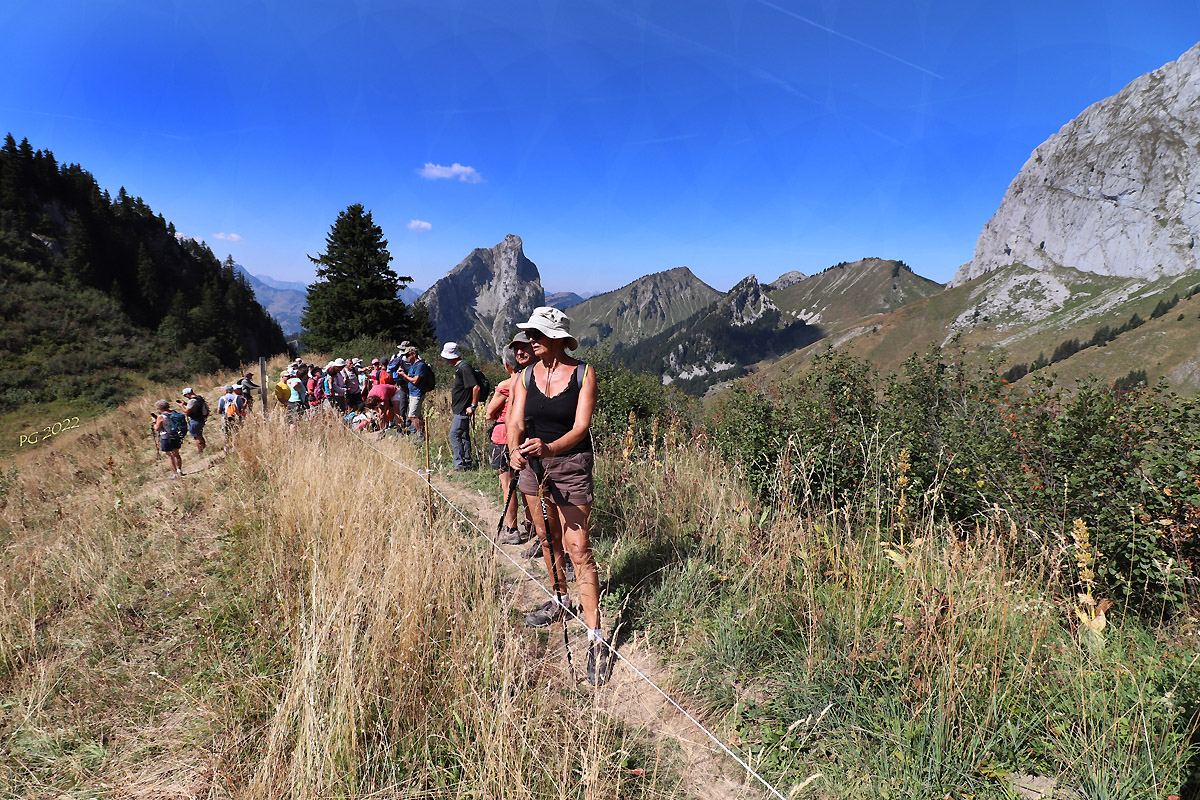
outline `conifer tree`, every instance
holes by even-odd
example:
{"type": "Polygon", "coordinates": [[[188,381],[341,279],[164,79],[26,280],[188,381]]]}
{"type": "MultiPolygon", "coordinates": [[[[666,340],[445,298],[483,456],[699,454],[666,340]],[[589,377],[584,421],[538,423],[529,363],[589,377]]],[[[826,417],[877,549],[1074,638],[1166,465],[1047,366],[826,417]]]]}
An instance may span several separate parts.
{"type": "Polygon", "coordinates": [[[156,307],[160,299],[160,294],[157,283],[157,271],[144,242],[138,244],[137,257],[137,280],[139,291],[144,302],[150,308],[156,307]]]}
{"type": "Polygon", "coordinates": [[[305,344],[311,349],[331,351],[359,336],[398,341],[406,337],[412,327],[412,316],[407,306],[397,295],[402,285],[411,281],[411,277],[398,277],[389,265],[392,260],[381,228],[373,222],[372,215],[360,204],[353,204],[339,214],[326,239],[326,251],[317,257],[308,256],[317,266],[317,279],[309,288],[302,320],[305,344]]]}

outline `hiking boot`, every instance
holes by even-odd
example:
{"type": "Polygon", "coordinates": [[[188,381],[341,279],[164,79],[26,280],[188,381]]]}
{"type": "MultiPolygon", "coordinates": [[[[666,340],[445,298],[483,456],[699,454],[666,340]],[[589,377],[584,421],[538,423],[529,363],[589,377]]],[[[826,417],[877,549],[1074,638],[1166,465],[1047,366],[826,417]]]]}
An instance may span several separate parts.
{"type": "Polygon", "coordinates": [[[598,687],[607,682],[610,653],[608,645],[602,640],[589,643],[586,670],[586,678],[589,684],[598,687]]]}
{"type": "Polygon", "coordinates": [[[530,559],[534,559],[542,557],[543,553],[542,543],[540,538],[535,538],[531,546],[521,553],[522,557],[530,559]]]}
{"type": "MultiPolygon", "coordinates": [[[[538,628],[550,625],[562,618],[565,610],[561,604],[554,600],[548,600],[544,604],[524,618],[525,625],[529,627],[538,628]]],[[[568,605],[566,610],[570,610],[572,606],[568,605]]]]}
{"type": "Polygon", "coordinates": [[[503,545],[518,545],[524,543],[525,540],[522,536],[520,531],[513,526],[512,528],[506,528],[500,538],[499,543],[503,545]]]}

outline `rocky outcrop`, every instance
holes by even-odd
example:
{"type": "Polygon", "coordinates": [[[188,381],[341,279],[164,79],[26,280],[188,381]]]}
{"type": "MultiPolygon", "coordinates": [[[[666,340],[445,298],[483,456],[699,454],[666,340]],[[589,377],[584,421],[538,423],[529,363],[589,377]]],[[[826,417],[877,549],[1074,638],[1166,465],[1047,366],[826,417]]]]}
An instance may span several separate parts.
{"type": "Polygon", "coordinates": [[[536,265],[524,256],[521,238],[509,233],[502,242],[489,249],[477,248],[421,296],[440,341],[455,341],[490,359],[498,358],[518,322],[526,321],[534,309],[545,304],[545,295],[536,265]]]}
{"type": "Polygon", "coordinates": [[[1096,274],[1153,279],[1200,269],[1200,111],[1200,48],[1198,44],[1175,61],[1135,80],[1117,94],[1092,105],[1036,149],[1011,184],[997,211],[980,234],[973,259],[959,269],[950,285],[957,286],[997,268],[1019,262],[1037,270],[1060,265],[1096,274]]]}
{"type": "Polygon", "coordinates": [[[730,324],[735,327],[741,327],[752,324],[762,318],[770,311],[778,312],[777,306],[771,302],[762,286],[753,274],[736,284],[718,305],[717,312],[728,319],[730,324]]]}
{"type": "Polygon", "coordinates": [[[748,367],[765,359],[775,358],[808,344],[820,337],[820,330],[801,321],[783,317],[752,274],[741,281],[720,299],[660,333],[640,342],[624,354],[626,363],[632,367],[659,375],[664,383],[671,383],[690,393],[701,394],[716,383],[733,379],[746,374],[748,367]]]}
{"type": "Polygon", "coordinates": [[[781,275],[774,281],[766,285],[766,289],[774,291],[785,289],[798,283],[808,277],[805,273],[797,270],[792,270],[781,275]]]}

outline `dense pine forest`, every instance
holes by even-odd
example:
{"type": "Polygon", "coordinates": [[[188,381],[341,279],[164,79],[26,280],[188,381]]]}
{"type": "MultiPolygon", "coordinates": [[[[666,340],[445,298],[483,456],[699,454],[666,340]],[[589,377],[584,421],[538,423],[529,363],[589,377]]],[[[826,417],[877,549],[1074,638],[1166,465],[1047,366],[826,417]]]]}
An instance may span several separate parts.
{"type": "Polygon", "coordinates": [[[114,199],[80,164],[59,164],[49,150],[38,150],[8,134],[0,151],[0,314],[6,322],[0,329],[0,355],[8,367],[0,374],[0,413],[22,404],[61,399],[109,406],[125,397],[144,378],[161,381],[212,371],[287,350],[281,328],[256,301],[247,281],[235,272],[231,258],[222,263],[203,242],[178,236],[174,225],[122,187],[114,199]]]}

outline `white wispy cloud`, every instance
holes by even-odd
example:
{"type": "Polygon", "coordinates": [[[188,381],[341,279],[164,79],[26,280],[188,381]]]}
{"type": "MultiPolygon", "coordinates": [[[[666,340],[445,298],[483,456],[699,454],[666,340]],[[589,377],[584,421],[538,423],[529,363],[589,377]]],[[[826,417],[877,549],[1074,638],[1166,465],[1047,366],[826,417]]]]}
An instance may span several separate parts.
{"type": "Polygon", "coordinates": [[[218,240],[238,242],[243,242],[245,238],[235,233],[228,233],[220,232],[213,235],[213,238],[218,240]]]}
{"type": "Polygon", "coordinates": [[[433,226],[430,222],[424,221],[417,219],[412,219],[407,225],[408,229],[413,231],[422,233],[431,231],[433,226]]]}
{"type": "Polygon", "coordinates": [[[483,177],[475,168],[455,162],[449,167],[428,162],[416,172],[422,177],[431,180],[446,179],[469,183],[479,183],[484,181],[483,177]]]}

